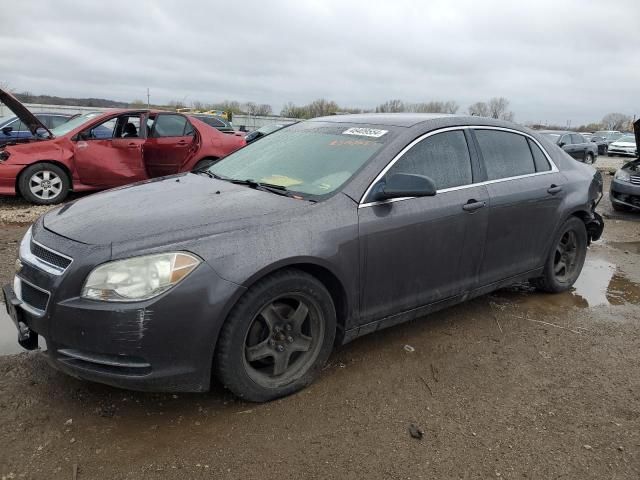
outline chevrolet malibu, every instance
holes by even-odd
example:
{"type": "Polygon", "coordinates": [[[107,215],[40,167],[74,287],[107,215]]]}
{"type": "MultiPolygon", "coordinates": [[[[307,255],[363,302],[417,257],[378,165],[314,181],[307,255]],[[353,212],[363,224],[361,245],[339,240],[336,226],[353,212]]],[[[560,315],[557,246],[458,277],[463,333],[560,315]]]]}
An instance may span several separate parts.
{"type": "Polygon", "coordinates": [[[39,335],[46,341],[47,356],[55,367],[76,377],[136,390],[205,391],[214,377],[242,399],[261,402],[297,392],[319,375],[334,346],[526,279],[545,293],[568,291],[580,274],[589,243],[600,238],[604,224],[594,209],[602,195],[602,178],[592,167],[575,161],[544,137],[516,124],[491,119],[427,114],[365,114],[319,118],[282,129],[196,173],[181,174],[100,193],[59,207],[40,218],[21,241],[18,269],[13,284],[3,287],[7,306],[18,329],[19,342],[28,349],[37,348],[39,335]]]}
{"type": "Polygon", "coordinates": [[[12,95],[0,89],[0,101],[6,104],[34,136],[26,143],[6,146],[0,150],[0,195],[20,195],[31,203],[44,205],[61,203],[69,192],[94,191],[123,185],[142,180],[201,168],[243,146],[244,139],[224,134],[195,118],[188,118],[178,113],[148,110],[110,110],[106,112],[94,112],[79,116],[50,130],[12,95]]]}

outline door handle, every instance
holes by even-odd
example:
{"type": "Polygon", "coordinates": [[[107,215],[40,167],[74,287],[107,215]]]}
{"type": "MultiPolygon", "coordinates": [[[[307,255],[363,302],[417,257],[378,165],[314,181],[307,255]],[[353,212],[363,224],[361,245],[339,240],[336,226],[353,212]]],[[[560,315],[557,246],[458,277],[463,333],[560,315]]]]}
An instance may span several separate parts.
{"type": "Polygon", "coordinates": [[[177,144],[177,145],[182,146],[184,146],[188,144],[186,141],[179,141],[177,144]]]}
{"type": "Polygon", "coordinates": [[[128,148],[137,148],[138,146],[138,144],[134,143],[129,143],[128,146],[128,148]]]}
{"type": "Polygon", "coordinates": [[[486,206],[486,202],[482,201],[477,201],[474,199],[470,199],[467,203],[463,205],[462,209],[468,212],[473,212],[477,210],[486,206]]]}
{"type": "Polygon", "coordinates": [[[548,193],[554,195],[562,191],[562,187],[554,184],[552,184],[547,190],[548,193]]]}

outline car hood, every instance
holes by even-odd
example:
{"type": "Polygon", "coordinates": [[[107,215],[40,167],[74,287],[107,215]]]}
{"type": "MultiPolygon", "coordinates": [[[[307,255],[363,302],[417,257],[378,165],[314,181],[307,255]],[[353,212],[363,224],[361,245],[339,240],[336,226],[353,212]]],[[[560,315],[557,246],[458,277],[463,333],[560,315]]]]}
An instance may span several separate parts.
{"type": "Polygon", "coordinates": [[[48,132],[51,139],[53,135],[45,125],[34,115],[18,100],[10,93],[0,89],[0,102],[4,103],[29,129],[34,136],[38,129],[42,128],[48,132]]]}
{"type": "Polygon", "coordinates": [[[156,244],[168,244],[214,234],[255,226],[269,215],[284,212],[312,205],[308,202],[210,178],[205,175],[182,174],[147,181],[95,194],[65,205],[49,212],[43,218],[45,228],[64,237],[87,244],[99,245],[141,240],[152,237],[156,244]]]}
{"type": "Polygon", "coordinates": [[[637,143],[624,141],[625,142],[620,141],[616,141],[611,144],[611,146],[626,147],[634,147],[637,145],[635,144],[637,143]]]}

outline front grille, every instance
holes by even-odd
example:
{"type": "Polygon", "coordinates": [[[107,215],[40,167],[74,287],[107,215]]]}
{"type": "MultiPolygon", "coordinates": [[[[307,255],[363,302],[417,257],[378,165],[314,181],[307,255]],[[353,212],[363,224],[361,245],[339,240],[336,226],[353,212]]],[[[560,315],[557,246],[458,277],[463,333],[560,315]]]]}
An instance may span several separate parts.
{"type": "Polygon", "coordinates": [[[48,293],[37,288],[24,281],[21,281],[21,300],[28,305],[36,309],[44,312],[46,310],[49,299],[49,295],[48,293]]]}
{"type": "Polygon", "coordinates": [[[31,253],[37,257],[41,260],[49,264],[57,267],[63,270],[67,268],[71,263],[73,261],[44,247],[32,241],[30,247],[31,253]]]}
{"type": "Polygon", "coordinates": [[[632,176],[630,176],[630,183],[634,184],[635,185],[640,185],[640,176],[636,175],[632,176]]]}

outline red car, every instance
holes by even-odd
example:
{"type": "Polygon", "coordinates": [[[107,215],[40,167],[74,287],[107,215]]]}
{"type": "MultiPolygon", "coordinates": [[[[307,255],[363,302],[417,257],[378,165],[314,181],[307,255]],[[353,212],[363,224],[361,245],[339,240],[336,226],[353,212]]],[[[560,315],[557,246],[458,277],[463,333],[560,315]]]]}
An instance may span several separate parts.
{"type": "Polygon", "coordinates": [[[8,145],[0,150],[0,195],[21,195],[30,202],[43,205],[60,203],[70,191],[91,191],[105,189],[152,178],[198,169],[246,145],[243,138],[223,133],[197,119],[173,112],[146,110],[113,110],[106,112],[84,114],[51,130],[47,128],[12,95],[0,89],[0,100],[27,125],[36,138],[27,143],[8,145]]]}

